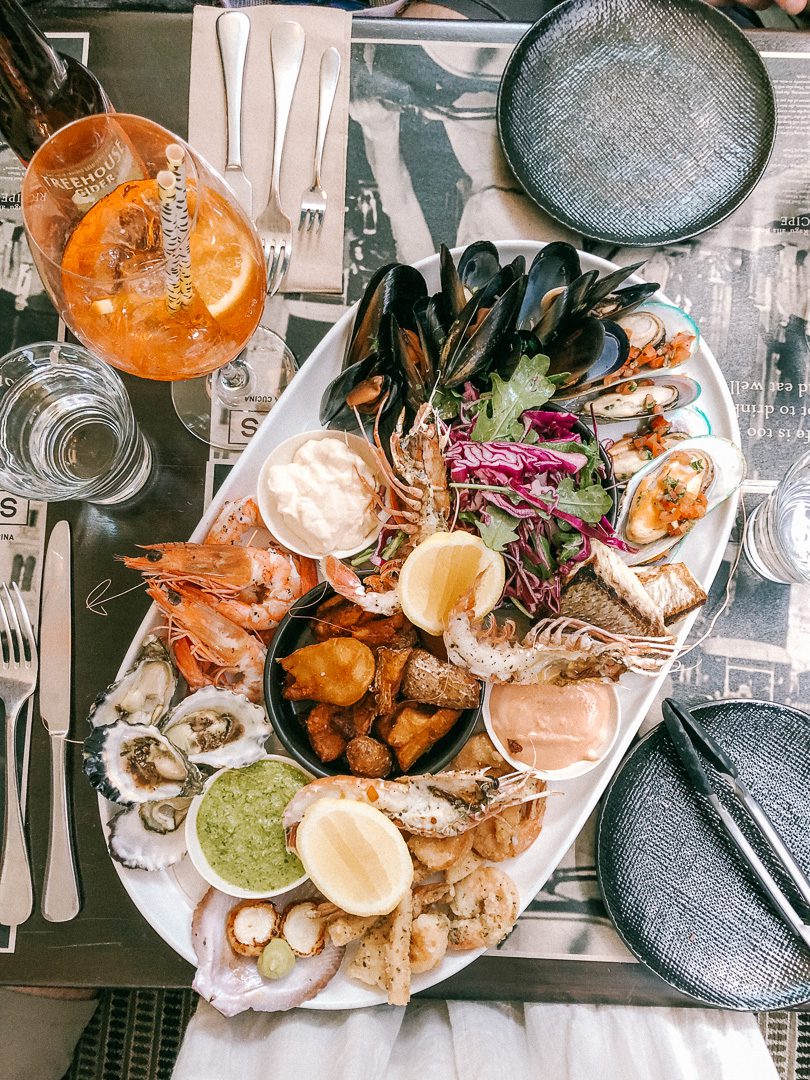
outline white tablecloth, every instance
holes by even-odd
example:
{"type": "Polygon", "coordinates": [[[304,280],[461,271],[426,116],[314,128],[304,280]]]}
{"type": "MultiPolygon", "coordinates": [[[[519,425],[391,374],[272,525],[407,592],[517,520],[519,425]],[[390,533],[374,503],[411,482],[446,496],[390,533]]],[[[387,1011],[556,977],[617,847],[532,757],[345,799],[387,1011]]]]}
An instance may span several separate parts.
{"type": "Polygon", "coordinates": [[[272,1015],[249,1012],[227,1020],[203,1001],[191,1020],[173,1075],[173,1080],[358,1080],[530,1080],[758,1080],[779,1080],[753,1015],[709,1010],[431,1001],[414,1003],[406,1009],[382,1007],[351,1012],[298,1011],[272,1015]]]}

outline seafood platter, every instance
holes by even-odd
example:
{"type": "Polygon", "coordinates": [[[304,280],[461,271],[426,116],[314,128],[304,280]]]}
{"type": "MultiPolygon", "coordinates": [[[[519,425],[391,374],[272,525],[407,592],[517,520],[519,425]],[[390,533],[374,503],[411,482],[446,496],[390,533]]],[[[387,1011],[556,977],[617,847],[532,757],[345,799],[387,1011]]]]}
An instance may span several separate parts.
{"type": "Polygon", "coordinates": [[[735,414],[724,378],[690,315],[665,301],[654,284],[567,245],[483,241],[411,266],[384,266],[361,299],[327,334],[255,436],[188,543],[163,536],[121,558],[154,600],[112,684],[93,705],[83,757],[116,868],[135,905],[163,938],[197,968],[195,988],[223,1012],[402,1004],[502,942],[582,828],[672,667],[715,575],[733,523],[744,466],[735,414]]]}

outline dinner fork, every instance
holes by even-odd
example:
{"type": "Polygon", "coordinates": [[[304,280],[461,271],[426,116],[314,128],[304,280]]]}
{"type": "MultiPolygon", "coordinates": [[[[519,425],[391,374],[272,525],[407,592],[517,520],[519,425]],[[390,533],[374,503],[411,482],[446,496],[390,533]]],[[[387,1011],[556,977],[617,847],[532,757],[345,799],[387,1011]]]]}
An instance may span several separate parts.
{"type": "Polygon", "coordinates": [[[38,672],[38,657],[35,637],[21,593],[15,582],[11,593],[4,583],[0,587],[0,634],[3,640],[0,646],[0,697],[4,702],[6,739],[5,827],[0,876],[0,923],[13,927],[25,922],[31,913],[33,905],[31,872],[26,845],[17,779],[16,726],[21,707],[32,695],[36,685],[38,672]]]}
{"type": "Polygon", "coordinates": [[[323,151],[341,68],[341,59],[339,51],[333,46],[326,49],[321,57],[319,91],[319,107],[314,164],[314,177],[311,187],[302,195],[299,231],[306,225],[307,233],[315,227],[317,233],[323,225],[327,201],[327,195],[322,183],[321,174],[323,151]]]}
{"type": "Polygon", "coordinates": [[[297,22],[287,21],[275,26],[271,33],[271,53],[275,102],[273,159],[270,190],[267,205],[254,223],[261,238],[267,267],[267,293],[272,296],[279,291],[289,268],[292,249],[292,222],[283,211],[280,200],[280,172],[287,127],[294,94],[302,62],[305,44],[305,31],[297,22]]]}

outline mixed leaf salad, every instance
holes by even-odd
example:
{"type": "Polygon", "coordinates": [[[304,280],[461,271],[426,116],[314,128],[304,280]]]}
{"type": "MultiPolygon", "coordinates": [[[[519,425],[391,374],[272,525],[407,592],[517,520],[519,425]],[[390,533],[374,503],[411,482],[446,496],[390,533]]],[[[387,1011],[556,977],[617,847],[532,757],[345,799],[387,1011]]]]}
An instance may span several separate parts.
{"type": "Polygon", "coordinates": [[[561,583],[574,564],[589,557],[591,538],[617,548],[625,546],[615,534],[607,517],[613,502],[604,484],[605,474],[596,438],[583,439],[579,422],[571,413],[543,408],[554,394],[555,384],[548,376],[549,359],[544,355],[522,356],[508,380],[493,371],[487,390],[481,391],[468,381],[460,394],[443,398],[440,409],[449,426],[445,457],[458,501],[458,525],[477,530],[488,546],[502,553],[508,570],[504,596],[532,617],[544,610],[559,611],[561,583]]]}

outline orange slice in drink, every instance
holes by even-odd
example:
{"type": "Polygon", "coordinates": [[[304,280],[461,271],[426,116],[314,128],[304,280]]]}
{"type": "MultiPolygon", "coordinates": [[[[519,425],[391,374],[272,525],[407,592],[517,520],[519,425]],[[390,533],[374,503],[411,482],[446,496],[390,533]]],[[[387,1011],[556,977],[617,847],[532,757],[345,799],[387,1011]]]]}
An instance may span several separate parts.
{"type": "Polygon", "coordinates": [[[217,319],[225,318],[243,299],[255,272],[255,265],[244,231],[232,217],[223,215],[215,204],[201,212],[191,239],[191,256],[194,285],[212,316],[217,319]]]}

